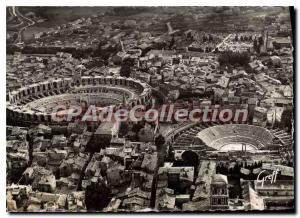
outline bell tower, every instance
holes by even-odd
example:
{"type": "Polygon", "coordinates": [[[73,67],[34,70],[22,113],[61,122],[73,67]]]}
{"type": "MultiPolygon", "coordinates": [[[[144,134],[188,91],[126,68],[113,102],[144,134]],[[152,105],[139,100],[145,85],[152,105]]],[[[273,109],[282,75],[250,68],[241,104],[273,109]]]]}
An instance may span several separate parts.
{"type": "Polygon", "coordinates": [[[79,65],[75,67],[75,71],[73,71],[73,83],[77,86],[81,86],[82,82],[81,78],[82,76],[82,72],[83,66],[81,65],[79,65]]]}

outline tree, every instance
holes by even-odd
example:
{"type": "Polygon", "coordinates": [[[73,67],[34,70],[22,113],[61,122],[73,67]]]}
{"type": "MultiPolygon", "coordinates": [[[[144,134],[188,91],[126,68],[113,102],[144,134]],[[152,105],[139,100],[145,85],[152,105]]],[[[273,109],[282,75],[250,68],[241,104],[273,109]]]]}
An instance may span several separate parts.
{"type": "Polygon", "coordinates": [[[49,65],[48,64],[48,59],[43,58],[43,60],[42,61],[45,66],[49,65]]]}
{"type": "Polygon", "coordinates": [[[173,49],[172,48],[175,43],[174,35],[173,35],[169,45],[169,49],[173,49]]]}
{"type": "Polygon", "coordinates": [[[135,134],[137,139],[137,136],[140,130],[144,127],[145,123],[143,122],[139,122],[134,124],[133,123],[132,130],[135,134]]]}
{"type": "Polygon", "coordinates": [[[104,182],[99,182],[101,183],[94,184],[87,186],[85,193],[86,205],[88,211],[99,211],[106,207],[108,204],[110,200],[109,196],[110,192],[109,188],[106,186],[104,182]]]}
{"type": "Polygon", "coordinates": [[[246,66],[250,61],[250,54],[247,52],[239,52],[227,51],[220,54],[218,59],[220,63],[220,65],[235,65],[246,66]]]}
{"type": "Polygon", "coordinates": [[[130,77],[131,70],[130,66],[126,65],[122,65],[120,71],[120,76],[125,77],[130,77]]]}
{"type": "Polygon", "coordinates": [[[264,41],[263,37],[261,36],[260,35],[258,42],[259,42],[259,46],[263,45],[264,41]]]}
{"type": "Polygon", "coordinates": [[[288,108],[284,110],[282,114],[281,119],[280,126],[283,128],[288,128],[288,131],[291,132],[293,125],[292,120],[293,122],[293,110],[292,108],[288,108]]]}
{"type": "Polygon", "coordinates": [[[125,58],[122,63],[122,65],[127,65],[131,67],[134,66],[134,59],[130,58],[125,58]]]}
{"type": "Polygon", "coordinates": [[[259,53],[259,47],[257,39],[255,38],[253,42],[253,47],[256,52],[259,53]]]}
{"type": "Polygon", "coordinates": [[[133,123],[132,131],[136,133],[137,133],[141,130],[140,129],[144,127],[144,125],[143,125],[139,122],[134,124],[133,123]]]}
{"type": "Polygon", "coordinates": [[[119,136],[122,137],[126,136],[128,132],[128,124],[126,122],[122,122],[120,123],[119,132],[119,136]]]}
{"type": "Polygon", "coordinates": [[[174,161],[175,159],[175,152],[173,147],[172,146],[172,145],[169,146],[168,157],[169,162],[170,161],[174,161]]]}
{"type": "Polygon", "coordinates": [[[238,41],[238,35],[236,33],[235,37],[235,41],[238,41]]]}
{"type": "Polygon", "coordinates": [[[165,139],[160,133],[155,139],[155,144],[157,148],[161,148],[164,144],[165,143],[165,139]]]}

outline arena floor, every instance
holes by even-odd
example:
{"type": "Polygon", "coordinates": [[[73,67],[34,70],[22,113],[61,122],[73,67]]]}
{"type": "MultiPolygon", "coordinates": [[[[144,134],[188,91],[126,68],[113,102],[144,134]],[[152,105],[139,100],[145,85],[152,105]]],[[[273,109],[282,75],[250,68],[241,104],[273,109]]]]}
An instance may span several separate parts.
{"type": "Polygon", "coordinates": [[[253,151],[258,149],[254,146],[250,144],[243,144],[239,143],[235,143],[233,144],[227,144],[221,147],[220,150],[221,151],[235,151],[242,150],[242,146],[244,146],[245,147],[246,145],[246,150],[249,151],[253,151]]]}

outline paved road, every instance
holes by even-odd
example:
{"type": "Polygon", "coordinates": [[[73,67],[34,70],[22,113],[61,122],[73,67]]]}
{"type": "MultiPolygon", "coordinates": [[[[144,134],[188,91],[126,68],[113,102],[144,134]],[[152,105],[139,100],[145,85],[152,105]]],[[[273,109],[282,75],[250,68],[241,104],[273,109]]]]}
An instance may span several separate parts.
{"type": "Polygon", "coordinates": [[[216,46],[216,47],[213,51],[213,53],[216,49],[217,48],[221,47],[224,43],[225,45],[228,38],[229,39],[230,38],[232,34],[230,34],[226,37],[225,37],[223,41],[216,46]]]}
{"type": "Polygon", "coordinates": [[[14,6],[13,5],[12,10],[13,15],[19,17],[20,21],[21,19],[22,24],[25,23],[26,23],[26,26],[22,27],[18,32],[18,36],[16,40],[15,41],[16,44],[21,43],[23,42],[22,35],[23,31],[24,31],[29,27],[35,24],[36,23],[32,20],[22,15],[18,9],[19,8],[14,6]]]}
{"type": "Polygon", "coordinates": [[[8,11],[10,16],[8,17],[7,22],[9,22],[13,20],[15,15],[13,13],[12,7],[8,7],[8,11]]]}
{"type": "Polygon", "coordinates": [[[10,7],[9,6],[8,11],[10,15],[7,21],[7,23],[8,27],[11,28],[16,28],[22,26],[24,22],[22,22],[24,21],[19,18],[21,17],[18,17],[15,11],[15,7],[10,7]],[[8,24],[11,21],[15,18],[16,16],[17,18],[19,22],[19,23],[12,25],[8,24]]]}

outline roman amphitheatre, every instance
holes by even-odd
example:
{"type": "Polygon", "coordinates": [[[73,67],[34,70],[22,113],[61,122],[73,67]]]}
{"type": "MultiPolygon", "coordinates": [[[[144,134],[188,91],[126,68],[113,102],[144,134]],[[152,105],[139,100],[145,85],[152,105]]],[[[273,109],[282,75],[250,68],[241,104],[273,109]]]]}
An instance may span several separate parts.
{"type": "Polygon", "coordinates": [[[151,89],[146,83],[130,78],[106,76],[108,77],[96,76],[94,77],[86,76],[76,80],[72,78],[59,79],[51,80],[23,87],[9,94],[9,100],[7,103],[7,114],[9,119],[16,122],[29,123],[39,123],[52,124],[51,116],[52,110],[56,105],[79,105],[83,103],[87,106],[90,105],[94,105],[100,107],[112,106],[117,107],[124,103],[125,100],[127,106],[132,107],[136,105],[147,105],[151,103],[151,89]]]}
{"type": "Polygon", "coordinates": [[[190,150],[196,151],[198,153],[205,151],[223,153],[223,152],[240,151],[255,153],[261,153],[265,151],[272,150],[276,151],[288,148],[292,148],[293,144],[292,136],[283,129],[275,128],[268,128],[247,124],[238,124],[232,123],[228,124],[208,123],[194,123],[186,122],[176,125],[178,126],[166,134],[166,138],[173,149],[181,151],[190,150]]]}

